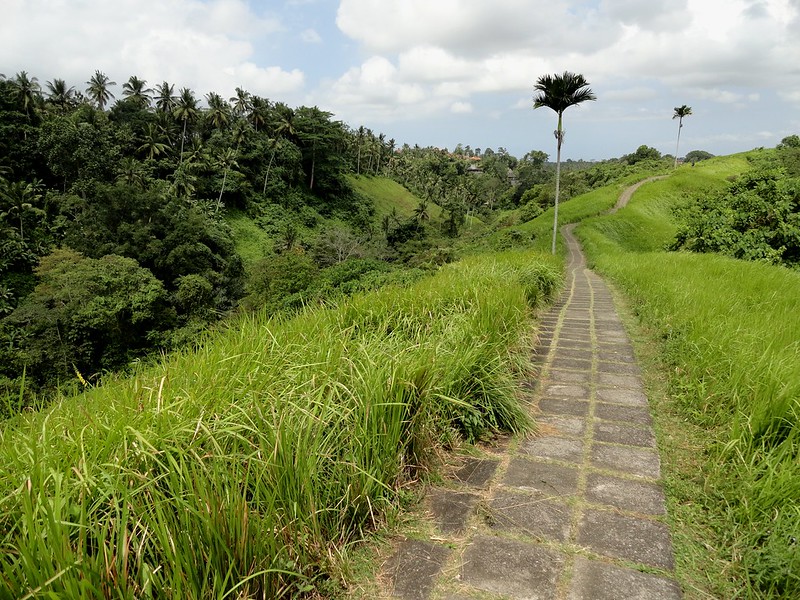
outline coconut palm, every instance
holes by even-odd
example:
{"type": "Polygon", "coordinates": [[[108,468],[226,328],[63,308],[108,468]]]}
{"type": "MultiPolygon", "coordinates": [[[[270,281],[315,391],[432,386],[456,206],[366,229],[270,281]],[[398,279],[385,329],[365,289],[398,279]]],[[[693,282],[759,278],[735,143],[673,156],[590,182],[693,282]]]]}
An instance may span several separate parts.
{"type": "Polygon", "coordinates": [[[206,95],[208,106],[205,116],[214,128],[218,129],[222,129],[229,123],[230,107],[218,93],[211,92],[206,95]]]}
{"type": "Polygon", "coordinates": [[[20,71],[10,80],[15,90],[14,95],[17,101],[22,105],[25,112],[30,120],[31,115],[31,109],[35,107],[40,99],[41,88],[36,77],[29,77],[26,71],[20,71]]]}
{"type": "Polygon", "coordinates": [[[295,125],[295,111],[282,103],[275,105],[275,112],[278,118],[274,128],[271,144],[271,156],[265,176],[262,194],[266,195],[267,184],[270,172],[274,159],[278,143],[283,138],[294,140],[298,134],[295,125]]]}
{"type": "Polygon", "coordinates": [[[104,110],[105,106],[110,99],[114,98],[114,94],[107,89],[111,86],[117,85],[116,82],[110,81],[108,76],[97,69],[94,75],[86,82],[88,86],[85,91],[89,98],[97,105],[100,110],[104,110]]]}
{"type": "Polygon", "coordinates": [[[146,87],[146,80],[140,79],[136,75],[129,77],[129,80],[122,85],[124,96],[136,104],[143,108],[147,108],[150,106],[152,89],[146,87]]]}
{"type": "Polygon", "coordinates": [[[48,97],[47,102],[57,107],[63,112],[75,102],[75,90],[73,86],[67,86],[66,82],[62,79],[55,78],[51,81],[48,81],[46,85],[48,90],[48,97]]]}
{"type": "Polygon", "coordinates": [[[143,143],[139,146],[138,151],[146,154],[148,159],[153,159],[168,152],[169,148],[168,144],[164,143],[162,135],[157,126],[153,123],[148,123],[143,136],[143,143]]]}
{"type": "Polygon", "coordinates": [[[180,95],[173,110],[174,117],[183,121],[183,131],[181,141],[180,159],[182,163],[185,138],[186,137],[187,121],[195,119],[198,113],[197,102],[192,91],[188,88],[183,87],[180,92],[180,95]]]}
{"type": "Polygon", "coordinates": [[[162,113],[171,113],[174,109],[176,105],[176,98],[174,94],[174,86],[163,80],[162,84],[156,86],[154,91],[156,95],[155,100],[156,109],[162,113]]]}
{"type": "Polygon", "coordinates": [[[251,99],[250,108],[248,116],[249,121],[253,126],[256,132],[259,130],[259,126],[266,124],[269,107],[269,101],[258,96],[252,96],[251,99]]]}
{"type": "Polygon", "coordinates": [[[677,168],[678,152],[679,145],[680,139],[680,135],[682,127],[682,119],[687,116],[692,114],[691,106],[683,105],[682,106],[674,108],[673,120],[677,118],[679,121],[679,126],[677,138],[675,158],[674,159],[674,168],[677,168]]]}
{"type": "Polygon", "coordinates": [[[566,71],[562,74],[540,76],[534,87],[537,92],[533,99],[534,103],[533,108],[547,107],[556,112],[558,116],[557,128],[554,132],[557,142],[557,156],[556,185],[552,247],[552,253],[555,254],[556,239],[558,223],[558,208],[560,189],[560,170],[561,150],[565,132],[562,127],[562,120],[563,112],[569,107],[586,101],[597,100],[583,75],[566,71]]]}
{"type": "Polygon", "coordinates": [[[235,88],[236,95],[230,98],[229,100],[233,107],[233,112],[235,116],[242,117],[248,114],[252,108],[253,103],[251,94],[239,87],[235,88]]]}

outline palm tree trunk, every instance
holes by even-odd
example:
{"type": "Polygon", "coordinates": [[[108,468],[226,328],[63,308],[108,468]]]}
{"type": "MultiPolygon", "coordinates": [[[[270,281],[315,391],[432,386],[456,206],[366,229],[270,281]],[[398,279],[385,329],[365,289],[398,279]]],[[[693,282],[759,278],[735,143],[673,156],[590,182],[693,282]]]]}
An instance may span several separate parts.
{"type": "Polygon", "coordinates": [[[674,159],[674,163],[673,168],[677,168],[678,152],[679,145],[680,139],[680,135],[682,127],[682,116],[679,120],[679,127],[676,146],[676,151],[674,159]]]}
{"type": "Polygon", "coordinates": [[[184,116],[183,131],[181,141],[180,159],[179,164],[182,164],[184,147],[185,136],[187,121],[187,120],[184,116]]]}
{"type": "Polygon", "coordinates": [[[220,193],[218,199],[217,205],[215,211],[216,215],[221,206],[222,197],[224,192],[229,166],[226,166],[224,173],[223,180],[220,193]]]}
{"type": "Polygon", "coordinates": [[[553,229],[552,240],[552,254],[556,254],[556,240],[558,224],[558,211],[560,191],[560,174],[561,148],[563,139],[562,122],[562,114],[559,112],[558,124],[556,132],[557,144],[557,159],[556,182],[553,229]]]}
{"type": "Polygon", "coordinates": [[[268,168],[265,175],[264,183],[262,192],[262,196],[266,196],[266,191],[267,183],[269,175],[275,154],[276,150],[276,144],[277,143],[273,144],[273,149],[271,155],[270,161],[268,165],[268,168]]]}

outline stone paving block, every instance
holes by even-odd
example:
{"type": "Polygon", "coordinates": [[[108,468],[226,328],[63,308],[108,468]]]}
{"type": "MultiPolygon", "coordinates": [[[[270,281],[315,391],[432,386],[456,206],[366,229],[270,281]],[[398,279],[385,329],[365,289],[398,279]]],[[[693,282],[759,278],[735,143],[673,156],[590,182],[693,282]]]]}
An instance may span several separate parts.
{"type": "Polygon", "coordinates": [[[591,361],[593,357],[593,351],[590,349],[585,349],[567,348],[559,346],[559,347],[556,351],[554,357],[556,359],[574,359],[586,361],[591,361]]]}
{"type": "MultiPolygon", "coordinates": [[[[598,332],[596,336],[598,343],[624,343],[629,339],[626,333],[616,333],[598,332]]],[[[616,360],[618,356],[624,356],[620,352],[617,356],[617,354],[613,355],[616,360]]],[[[632,357],[631,355],[631,360],[636,360],[632,357]]]]}
{"type": "Polygon", "coordinates": [[[409,539],[402,543],[388,565],[393,585],[392,597],[408,600],[427,600],[436,582],[436,578],[449,555],[449,549],[442,545],[418,540],[409,539]]]}
{"type": "Polygon", "coordinates": [[[441,488],[436,488],[429,493],[430,511],[439,530],[447,534],[462,534],[466,529],[468,519],[473,513],[479,499],[477,495],[467,492],[462,492],[441,488]]]}
{"type": "Polygon", "coordinates": [[[561,328],[559,335],[560,338],[576,340],[580,340],[591,341],[591,333],[588,328],[584,329],[582,328],[561,328]]]}
{"type": "Polygon", "coordinates": [[[624,351],[614,350],[619,347],[625,339],[613,337],[606,336],[603,338],[598,337],[598,352],[602,360],[613,362],[618,362],[633,363],[637,361],[634,352],[628,350],[624,351]]]}
{"type": "Polygon", "coordinates": [[[593,367],[591,361],[585,360],[558,357],[553,359],[551,366],[551,368],[581,370],[589,370],[593,367]]]}
{"type": "Polygon", "coordinates": [[[575,463],[581,463],[583,459],[584,447],[584,441],[581,439],[574,439],[552,436],[543,436],[524,440],[520,447],[520,452],[532,456],[549,459],[575,463]]]}
{"type": "Polygon", "coordinates": [[[574,572],[567,600],[680,600],[682,596],[680,587],[676,581],[601,562],[578,557],[575,563],[574,572]]]}
{"type": "Polygon", "coordinates": [[[491,478],[497,468],[499,461],[495,459],[484,459],[472,457],[467,457],[464,461],[463,465],[454,475],[457,480],[469,486],[479,488],[483,488],[491,478]]]}
{"type": "Polygon", "coordinates": [[[600,372],[598,375],[598,381],[600,385],[618,388],[623,388],[637,390],[641,391],[643,388],[642,380],[638,375],[609,373],[600,372]]]}
{"type": "Polygon", "coordinates": [[[616,388],[598,388],[596,392],[597,398],[600,401],[633,406],[648,406],[647,396],[641,391],[616,388]]]}
{"type": "Polygon", "coordinates": [[[662,523],[641,518],[625,516],[612,512],[587,509],[579,522],[577,539],[577,543],[605,556],[609,556],[664,569],[671,570],[674,566],[673,552],[668,527],[662,523]]]}
{"type": "Polygon", "coordinates": [[[629,425],[611,422],[599,421],[595,423],[594,432],[594,439],[603,442],[653,448],[656,446],[655,439],[652,429],[648,426],[629,425]]]}
{"type": "Polygon", "coordinates": [[[558,343],[558,347],[562,349],[590,350],[594,349],[591,340],[560,339],[559,339],[558,343]]]}
{"type": "Polygon", "coordinates": [[[549,378],[552,383],[590,383],[592,375],[587,371],[573,371],[551,370],[549,374],[549,378]]]}
{"type": "Polygon", "coordinates": [[[599,443],[592,444],[590,459],[592,466],[603,469],[614,470],[634,475],[656,479],[660,478],[660,460],[658,454],[654,450],[629,446],[621,446],[599,443]]]}
{"type": "Polygon", "coordinates": [[[528,495],[502,492],[490,502],[490,525],[494,528],[506,530],[555,541],[566,541],[569,537],[571,521],[571,510],[568,505],[544,500],[528,495]]]}
{"type": "Polygon", "coordinates": [[[627,479],[596,473],[590,473],[587,477],[585,497],[590,503],[605,504],[624,510],[653,515],[661,515],[666,514],[664,493],[662,487],[657,484],[627,479]]]}
{"type": "Polygon", "coordinates": [[[575,494],[577,490],[578,471],[574,468],[567,466],[544,462],[539,462],[520,457],[515,457],[511,461],[503,480],[503,484],[510,487],[515,487],[540,493],[546,497],[565,497],[575,494]]]}
{"type": "Polygon", "coordinates": [[[581,400],[589,400],[590,394],[588,387],[579,385],[571,384],[551,383],[545,387],[545,394],[549,397],[557,397],[581,400]]]}
{"type": "Polygon", "coordinates": [[[650,424],[652,420],[649,408],[605,403],[600,402],[595,404],[595,416],[600,419],[616,421],[646,424],[650,424]]]}
{"type": "Polygon", "coordinates": [[[585,401],[574,400],[570,399],[552,398],[542,398],[539,403],[539,408],[543,413],[552,414],[561,414],[579,416],[584,416],[588,415],[589,409],[589,403],[585,401]]]}
{"type": "Polygon", "coordinates": [[[607,362],[603,361],[601,355],[601,359],[598,363],[597,368],[598,373],[609,373],[632,374],[637,375],[641,374],[641,370],[635,363],[607,362]]]}
{"type": "Polygon", "coordinates": [[[612,354],[615,353],[634,355],[634,349],[632,344],[628,342],[623,343],[615,342],[600,342],[598,345],[598,351],[602,354],[607,352],[612,354]]]}
{"type": "Polygon", "coordinates": [[[585,434],[586,428],[586,419],[578,417],[574,417],[558,415],[540,415],[536,417],[536,423],[542,436],[548,434],[566,436],[581,437],[585,434]]]}
{"type": "Polygon", "coordinates": [[[551,600],[556,598],[556,583],[565,561],[565,556],[553,550],[534,544],[528,544],[495,537],[477,536],[472,545],[465,551],[461,574],[462,581],[476,588],[517,600],[551,600]]]}

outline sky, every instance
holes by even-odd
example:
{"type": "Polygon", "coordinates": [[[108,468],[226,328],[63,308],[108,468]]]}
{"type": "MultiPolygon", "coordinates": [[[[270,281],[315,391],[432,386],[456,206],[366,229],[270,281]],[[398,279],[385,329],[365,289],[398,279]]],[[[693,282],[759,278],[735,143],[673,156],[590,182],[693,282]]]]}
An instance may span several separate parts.
{"type": "Polygon", "coordinates": [[[800,132],[800,0],[0,0],[0,72],[10,78],[23,69],[42,84],[59,77],[82,92],[97,69],[119,84],[110,90],[120,98],[122,83],[135,74],[153,86],[163,81],[191,88],[199,97],[213,91],[230,98],[237,86],[274,101],[320,107],[355,129],[361,124],[398,142],[452,149],[459,143],[482,149],[503,147],[516,157],[540,149],[555,158],[556,113],[546,108],[532,109],[535,81],[542,75],[569,71],[584,75],[598,99],[566,110],[563,159],[598,160],[622,156],[646,144],[668,155],[676,152],[678,121],[672,119],[675,106],[690,105],[693,114],[684,119],[679,154],[700,149],[719,155],[776,145],[784,136],[800,132]]]}

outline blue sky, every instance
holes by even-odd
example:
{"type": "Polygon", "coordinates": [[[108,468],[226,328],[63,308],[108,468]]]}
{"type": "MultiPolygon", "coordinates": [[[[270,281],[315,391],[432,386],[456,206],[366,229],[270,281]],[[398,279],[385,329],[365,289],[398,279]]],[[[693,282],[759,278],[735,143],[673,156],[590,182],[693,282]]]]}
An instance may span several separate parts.
{"type": "Polygon", "coordinates": [[[483,148],[504,147],[517,157],[534,148],[554,155],[555,114],[546,109],[532,110],[533,83],[540,75],[568,70],[584,74],[599,100],[566,111],[564,158],[604,159],[632,152],[642,143],[674,154],[678,122],[672,120],[673,108],[687,103],[694,113],[684,121],[680,153],[695,149],[725,154],[773,145],[800,127],[800,0],[427,0],[2,0],[0,7],[0,73],[10,76],[23,69],[42,83],[59,76],[81,91],[97,68],[120,84],[135,74],[154,85],[164,80],[193,89],[200,97],[213,90],[228,98],[238,86],[276,101],[319,106],[355,128],[362,124],[401,143],[453,147],[458,143],[483,148]]]}

